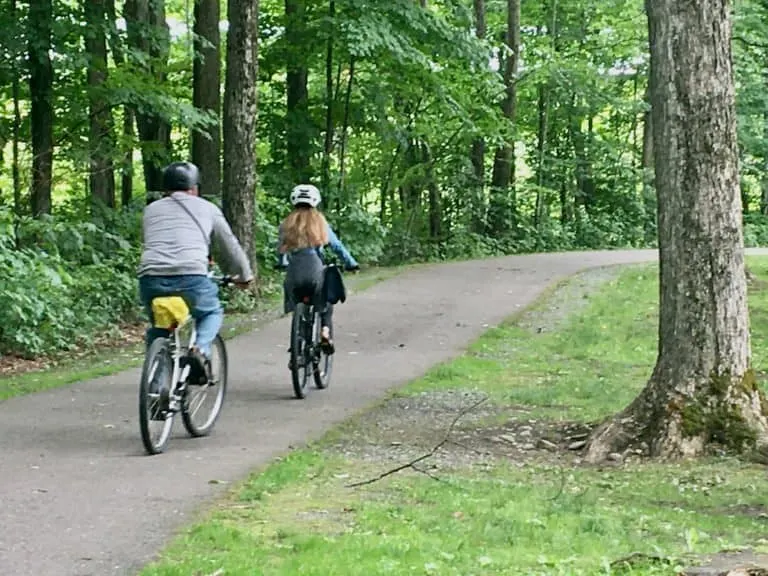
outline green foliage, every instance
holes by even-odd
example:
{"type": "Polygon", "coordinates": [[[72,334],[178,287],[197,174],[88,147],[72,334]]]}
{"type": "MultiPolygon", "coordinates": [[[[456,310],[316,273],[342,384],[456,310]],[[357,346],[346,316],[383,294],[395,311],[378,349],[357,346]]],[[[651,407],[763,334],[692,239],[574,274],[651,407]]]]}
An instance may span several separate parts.
{"type": "Polygon", "coordinates": [[[124,238],[91,223],[69,224],[65,222],[21,222],[18,227],[18,244],[14,235],[12,221],[7,209],[0,212],[0,248],[0,297],[4,305],[0,308],[0,353],[29,356],[86,345],[122,321],[137,317],[135,270],[138,253],[137,247],[126,242],[124,238]]]}
{"type": "MultiPolygon", "coordinates": [[[[649,166],[643,166],[648,60],[646,18],[641,1],[563,0],[522,4],[520,66],[516,79],[515,119],[510,121],[503,112],[507,2],[485,0],[486,37],[475,36],[474,3],[467,0],[429,0],[425,9],[417,0],[335,0],[332,14],[329,0],[296,0],[307,20],[286,28],[285,3],[275,0],[260,1],[257,154],[259,176],[255,220],[256,254],[262,273],[271,270],[278,224],[288,210],[287,197],[298,172],[287,156],[289,150],[307,152],[308,178],[323,188],[323,210],[343,241],[364,265],[489,256],[516,252],[654,246],[656,242],[656,200],[649,166]],[[288,63],[306,68],[306,96],[300,116],[287,117],[287,93],[303,94],[304,86],[286,86],[288,63]],[[496,152],[502,145],[514,148],[514,176],[508,185],[490,190],[496,152]],[[481,142],[485,145],[479,174],[472,148],[481,142]]],[[[96,88],[88,84],[83,37],[86,27],[82,2],[55,0],[52,33],[54,77],[54,220],[28,221],[31,172],[30,88],[27,65],[27,5],[19,1],[12,15],[9,2],[0,6],[0,24],[8,33],[0,48],[0,202],[23,216],[17,233],[22,251],[13,258],[59,259],[76,276],[75,268],[104,265],[129,275],[138,253],[139,210],[146,188],[142,160],[151,165],[189,156],[190,132],[212,127],[215,114],[193,106],[193,50],[188,2],[165,1],[167,26],[131,18],[121,1],[107,27],[108,63],[106,81],[96,88]],[[114,164],[118,189],[123,169],[132,175],[135,204],[116,211],[94,209],[86,202],[92,145],[89,124],[92,97],[114,113],[114,129],[102,147],[114,164]],[[140,141],[135,121],[127,131],[122,121],[133,112],[171,123],[170,143],[140,141]],[[19,93],[18,158],[14,161],[14,79],[19,93]],[[14,181],[22,196],[14,207],[14,181]]],[[[768,244],[768,225],[756,210],[768,211],[764,198],[768,119],[764,65],[768,58],[768,11],[760,0],[745,0],[735,5],[734,49],[746,240],[748,246],[768,244]]]]}

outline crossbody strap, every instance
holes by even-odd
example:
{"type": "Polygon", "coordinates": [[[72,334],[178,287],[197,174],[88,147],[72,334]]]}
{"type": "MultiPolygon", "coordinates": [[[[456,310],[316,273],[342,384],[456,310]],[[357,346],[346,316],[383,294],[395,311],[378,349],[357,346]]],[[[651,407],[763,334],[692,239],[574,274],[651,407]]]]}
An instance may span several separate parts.
{"type": "Polygon", "coordinates": [[[168,196],[175,201],[190,217],[194,222],[198,228],[206,243],[206,245],[209,249],[209,259],[210,257],[210,238],[205,232],[202,226],[199,221],[189,209],[185,206],[183,202],[171,195],[168,196]]]}

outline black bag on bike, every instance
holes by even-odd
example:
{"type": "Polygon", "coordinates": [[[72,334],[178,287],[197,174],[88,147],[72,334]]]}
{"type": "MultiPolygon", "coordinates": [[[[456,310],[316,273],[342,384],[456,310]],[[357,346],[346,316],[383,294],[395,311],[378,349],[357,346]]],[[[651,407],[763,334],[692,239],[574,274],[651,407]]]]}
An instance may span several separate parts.
{"type": "Polygon", "coordinates": [[[334,265],[326,266],[324,274],[323,291],[323,300],[331,304],[336,304],[340,302],[344,303],[346,299],[346,291],[341,272],[338,267],[334,265]]]}

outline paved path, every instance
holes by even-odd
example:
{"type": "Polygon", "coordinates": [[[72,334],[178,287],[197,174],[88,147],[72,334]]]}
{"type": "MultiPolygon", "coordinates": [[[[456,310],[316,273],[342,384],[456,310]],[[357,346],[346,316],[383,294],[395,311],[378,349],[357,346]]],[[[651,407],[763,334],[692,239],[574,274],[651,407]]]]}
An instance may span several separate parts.
{"type": "Polygon", "coordinates": [[[486,328],[528,304],[554,282],[588,267],[655,260],[654,251],[634,251],[520,256],[415,269],[354,296],[336,312],[338,351],[333,384],[326,392],[313,390],[305,401],[292,400],[286,353],[289,325],[286,318],[230,341],[230,395],[213,436],[198,440],[184,438],[181,424],[165,455],[145,458],[140,442],[137,419],[137,384],[140,373],[136,370],[0,403],[0,576],[102,576],[135,574],[175,531],[194,519],[194,512],[224,489],[210,480],[236,480],[289,448],[317,437],[335,423],[383,396],[388,389],[418,376],[434,364],[453,356],[486,328]]]}

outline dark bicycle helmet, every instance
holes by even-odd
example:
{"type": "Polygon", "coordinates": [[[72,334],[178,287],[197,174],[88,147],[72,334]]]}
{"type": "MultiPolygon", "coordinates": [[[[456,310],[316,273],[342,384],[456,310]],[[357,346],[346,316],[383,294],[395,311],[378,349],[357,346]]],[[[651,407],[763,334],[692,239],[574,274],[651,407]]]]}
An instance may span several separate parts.
{"type": "Polygon", "coordinates": [[[168,192],[181,191],[187,191],[199,185],[199,180],[200,176],[198,167],[194,164],[190,162],[183,161],[181,162],[173,162],[166,167],[163,172],[163,182],[164,190],[168,192]]]}

